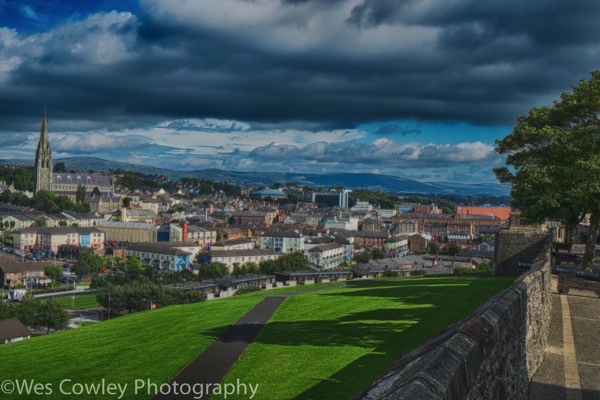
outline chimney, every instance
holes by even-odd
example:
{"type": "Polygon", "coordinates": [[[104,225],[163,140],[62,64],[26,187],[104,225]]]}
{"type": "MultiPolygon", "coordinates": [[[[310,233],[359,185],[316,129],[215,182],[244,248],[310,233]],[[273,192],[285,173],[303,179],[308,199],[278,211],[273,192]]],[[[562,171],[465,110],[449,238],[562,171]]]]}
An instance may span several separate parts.
{"type": "Polygon", "coordinates": [[[188,240],[188,224],[186,223],[181,223],[182,231],[182,241],[187,242],[188,240]]]}

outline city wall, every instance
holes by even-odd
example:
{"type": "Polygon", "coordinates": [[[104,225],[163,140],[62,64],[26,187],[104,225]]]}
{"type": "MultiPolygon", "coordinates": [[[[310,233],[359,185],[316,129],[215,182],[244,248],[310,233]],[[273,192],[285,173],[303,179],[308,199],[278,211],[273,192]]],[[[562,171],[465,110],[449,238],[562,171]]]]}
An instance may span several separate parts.
{"type": "Polygon", "coordinates": [[[404,399],[408,400],[431,399],[526,399],[530,379],[541,363],[549,332],[551,304],[551,276],[550,253],[551,236],[547,234],[543,239],[536,233],[528,232],[529,241],[517,231],[513,237],[505,232],[500,240],[504,269],[494,272],[502,276],[516,270],[522,272],[526,263],[530,269],[517,279],[513,286],[492,298],[470,317],[448,328],[446,332],[424,343],[402,357],[366,391],[356,397],[356,399],[404,399]],[[504,247],[507,243],[519,243],[519,246],[504,247]]]}

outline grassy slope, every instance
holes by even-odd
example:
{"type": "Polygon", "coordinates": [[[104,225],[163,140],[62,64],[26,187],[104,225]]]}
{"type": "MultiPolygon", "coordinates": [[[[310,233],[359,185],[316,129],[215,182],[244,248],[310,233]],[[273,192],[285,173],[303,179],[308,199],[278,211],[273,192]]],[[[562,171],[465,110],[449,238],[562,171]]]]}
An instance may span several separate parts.
{"type": "MultiPolygon", "coordinates": [[[[62,398],[58,390],[58,382],[67,378],[83,383],[100,382],[103,377],[109,382],[128,383],[131,388],[135,379],[150,379],[155,383],[166,382],[203,350],[228,326],[236,321],[261,300],[263,296],[249,295],[223,300],[164,308],[123,317],[100,323],[88,325],[75,329],[8,345],[0,345],[0,376],[4,379],[35,379],[39,382],[52,383],[55,390],[54,396],[42,396],[46,398],[62,398]]],[[[133,391],[129,391],[127,398],[133,398],[133,391]]],[[[24,398],[16,396],[11,398],[24,398]]]]}
{"type": "MultiPolygon", "coordinates": [[[[87,294],[85,295],[81,295],[75,296],[75,310],[81,310],[93,308],[97,308],[99,305],[96,299],[96,294],[87,294]]],[[[72,300],[71,296],[56,297],[56,299],[63,305],[69,309],[71,309],[72,304],[72,300]]]]}
{"type": "Polygon", "coordinates": [[[365,389],[401,355],[425,340],[443,331],[447,326],[468,316],[492,295],[509,286],[515,278],[496,278],[481,276],[461,276],[393,281],[351,282],[352,287],[300,295],[287,298],[226,378],[226,382],[260,383],[256,398],[267,399],[346,399],[365,389]]]}
{"type": "MultiPolygon", "coordinates": [[[[59,381],[71,378],[73,383],[98,383],[104,378],[107,383],[127,383],[129,387],[126,397],[146,399],[152,396],[145,395],[133,396],[133,386],[136,379],[149,379],[158,385],[169,380],[199,354],[230,326],[267,295],[303,289],[303,286],[259,292],[214,301],[162,308],[149,312],[143,312],[98,323],[89,324],[76,329],[33,338],[29,340],[0,346],[0,382],[4,380],[36,379],[36,382],[52,384],[54,395],[35,396],[31,398],[58,399],[64,398],[59,392],[59,381]]],[[[14,394],[10,396],[0,393],[2,399],[8,398],[21,399],[25,397],[14,394]]],[[[77,396],[77,398],[107,398],[102,396],[77,396]]],[[[335,287],[336,283],[313,285],[335,287]]]]}

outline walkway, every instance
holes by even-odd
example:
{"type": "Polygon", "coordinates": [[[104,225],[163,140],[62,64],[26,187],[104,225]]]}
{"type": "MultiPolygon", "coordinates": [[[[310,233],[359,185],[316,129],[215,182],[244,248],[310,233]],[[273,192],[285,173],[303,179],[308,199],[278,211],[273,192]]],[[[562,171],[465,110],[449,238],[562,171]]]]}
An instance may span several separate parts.
{"type": "Polygon", "coordinates": [[[600,330],[600,298],[592,291],[571,289],[568,295],[559,295],[556,289],[556,279],[553,275],[553,292],[552,296],[553,306],[549,340],[544,356],[544,361],[533,377],[529,393],[529,400],[544,400],[548,399],[567,400],[600,400],[600,346],[598,342],[598,334],[600,330]]]}
{"type": "MultiPolygon", "coordinates": [[[[231,368],[258,334],[261,329],[267,322],[283,301],[288,297],[298,294],[341,287],[345,285],[336,286],[315,287],[266,297],[249,311],[172,379],[169,384],[179,386],[183,384],[193,385],[202,384],[206,388],[208,384],[220,383],[231,368]]],[[[155,400],[174,399],[180,400],[185,399],[207,399],[211,393],[206,393],[201,397],[191,392],[189,395],[165,395],[159,394],[154,397],[155,400]]]]}

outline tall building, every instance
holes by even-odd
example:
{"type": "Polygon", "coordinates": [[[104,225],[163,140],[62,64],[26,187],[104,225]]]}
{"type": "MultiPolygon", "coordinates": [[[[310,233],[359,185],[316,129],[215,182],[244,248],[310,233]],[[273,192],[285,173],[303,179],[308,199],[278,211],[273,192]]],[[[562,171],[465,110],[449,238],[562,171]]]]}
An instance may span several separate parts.
{"type": "Polygon", "coordinates": [[[75,201],[77,191],[80,186],[84,186],[87,193],[91,193],[96,186],[101,193],[108,196],[114,194],[114,186],[113,179],[105,175],[82,172],[66,173],[57,173],[53,174],[52,167],[53,169],[50,145],[48,139],[48,134],[46,112],[44,109],[44,113],[39,141],[36,153],[35,163],[34,194],[41,190],[53,191],[55,194],[68,196],[75,201]]]}
{"type": "Polygon", "coordinates": [[[312,192],[312,203],[321,203],[331,207],[335,207],[348,208],[348,194],[352,191],[348,190],[343,190],[339,192],[312,192]]]}
{"type": "Polygon", "coordinates": [[[34,193],[36,193],[40,190],[52,190],[52,161],[50,145],[48,139],[48,134],[46,116],[46,111],[44,110],[43,118],[39,141],[36,153],[35,166],[34,189],[34,193]]]}

